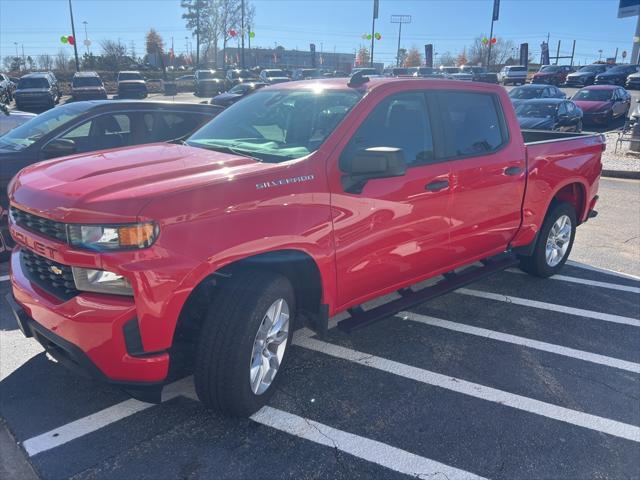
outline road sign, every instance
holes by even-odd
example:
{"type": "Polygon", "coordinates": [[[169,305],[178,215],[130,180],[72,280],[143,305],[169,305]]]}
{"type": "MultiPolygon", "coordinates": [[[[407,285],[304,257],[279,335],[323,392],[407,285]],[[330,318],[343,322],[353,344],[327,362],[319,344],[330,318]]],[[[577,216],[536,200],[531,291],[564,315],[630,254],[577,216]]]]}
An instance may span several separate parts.
{"type": "Polygon", "coordinates": [[[493,11],[493,21],[497,21],[499,18],[499,14],[500,0],[494,0],[493,11]]]}
{"type": "Polygon", "coordinates": [[[627,17],[636,16],[640,15],[640,0],[620,0],[619,3],[618,18],[622,18],[627,17]]]}

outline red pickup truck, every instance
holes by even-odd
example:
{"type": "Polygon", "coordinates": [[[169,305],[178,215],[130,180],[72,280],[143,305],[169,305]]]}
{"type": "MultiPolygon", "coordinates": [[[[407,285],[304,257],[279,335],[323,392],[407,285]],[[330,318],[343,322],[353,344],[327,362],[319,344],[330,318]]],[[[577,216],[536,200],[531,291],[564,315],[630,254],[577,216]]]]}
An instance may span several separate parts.
{"type": "Polygon", "coordinates": [[[261,89],[218,115],[182,145],[158,144],[67,157],[26,167],[9,185],[11,233],[17,244],[11,256],[12,305],[24,335],[36,337],[59,362],[124,388],[137,398],[157,402],[162,385],[180,368],[193,368],[197,394],[206,405],[231,415],[250,415],[269,399],[287,354],[294,326],[306,325],[323,334],[331,316],[347,309],[352,315],[338,326],[349,331],[517,263],[527,272],[544,277],[558,272],[569,255],[577,226],[594,215],[604,140],[601,135],[521,131],[505,89],[494,85],[427,79],[370,79],[357,73],[351,80],[333,79],[287,83],[261,89]],[[365,302],[398,290],[401,298],[373,309],[360,307],[365,302]],[[441,274],[442,280],[422,290],[412,285],[441,274]]]}

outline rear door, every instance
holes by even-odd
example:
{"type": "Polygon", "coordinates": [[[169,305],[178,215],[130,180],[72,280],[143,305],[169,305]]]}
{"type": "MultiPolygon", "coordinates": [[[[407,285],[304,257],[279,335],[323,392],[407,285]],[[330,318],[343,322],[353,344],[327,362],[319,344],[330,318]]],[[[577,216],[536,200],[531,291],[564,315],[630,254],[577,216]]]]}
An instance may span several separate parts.
{"type": "Polygon", "coordinates": [[[520,225],[521,209],[525,183],[525,155],[519,129],[510,135],[498,95],[493,93],[475,92],[459,90],[437,92],[440,123],[443,129],[445,154],[451,173],[451,197],[449,210],[451,218],[451,249],[457,263],[467,263],[503,251],[515,234],[520,225]]]}
{"type": "Polygon", "coordinates": [[[345,136],[328,163],[333,218],[338,286],[338,302],[342,307],[400,285],[446,267],[450,261],[448,247],[450,223],[448,213],[448,186],[449,168],[447,163],[435,163],[432,110],[427,105],[427,96],[424,91],[413,90],[387,95],[376,104],[359,126],[345,136]],[[404,176],[369,180],[360,194],[346,193],[341,181],[343,174],[340,165],[347,157],[370,147],[390,147],[403,148],[408,170],[404,176]]]}

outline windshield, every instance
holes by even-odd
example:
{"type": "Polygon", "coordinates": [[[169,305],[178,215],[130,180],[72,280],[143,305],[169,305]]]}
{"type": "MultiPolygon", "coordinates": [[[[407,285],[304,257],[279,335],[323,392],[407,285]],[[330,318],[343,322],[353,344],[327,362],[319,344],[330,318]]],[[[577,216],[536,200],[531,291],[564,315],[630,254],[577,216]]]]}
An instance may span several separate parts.
{"type": "Polygon", "coordinates": [[[604,72],[606,69],[606,67],[602,65],[587,65],[589,66],[585,66],[581,67],[579,71],[584,72],[596,72],[594,73],[604,72]]]}
{"type": "Polygon", "coordinates": [[[46,78],[38,77],[34,78],[24,78],[20,79],[17,89],[33,89],[37,88],[40,89],[44,89],[49,88],[49,83],[46,78]]]}
{"type": "Polygon", "coordinates": [[[83,87],[102,86],[102,80],[98,77],[75,77],[72,82],[73,87],[83,87]]]}
{"type": "Polygon", "coordinates": [[[526,88],[518,87],[513,89],[509,92],[509,96],[514,99],[528,99],[539,98],[543,92],[544,88],[526,88]]]}
{"type": "Polygon", "coordinates": [[[444,67],[442,70],[447,73],[450,74],[460,73],[460,72],[459,68],[455,67],[444,67]]]}
{"type": "Polygon", "coordinates": [[[418,74],[421,75],[433,74],[434,73],[434,69],[429,67],[420,67],[418,70],[418,74]]]}
{"type": "Polygon", "coordinates": [[[584,89],[579,91],[574,95],[573,100],[594,101],[607,101],[611,99],[614,90],[601,89],[603,90],[596,89],[590,90],[584,89]]]}
{"type": "Polygon", "coordinates": [[[42,137],[58,127],[72,120],[89,109],[91,105],[88,103],[71,103],[51,109],[39,115],[31,120],[9,132],[0,138],[0,149],[16,151],[20,151],[30,146],[42,137]]]}
{"type": "Polygon", "coordinates": [[[555,66],[543,66],[540,70],[540,72],[551,73],[558,72],[562,70],[561,67],[555,66]]]}
{"type": "Polygon", "coordinates": [[[199,79],[219,79],[224,78],[224,77],[221,71],[199,71],[197,75],[199,79]]]}
{"type": "Polygon", "coordinates": [[[519,67],[509,67],[507,71],[512,72],[526,72],[526,68],[521,66],[519,67]]]}
{"type": "Polygon", "coordinates": [[[242,83],[235,86],[228,91],[228,93],[237,94],[244,94],[250,91],[254,88],[251,84],[246,83],[242,83]]]}
{"type": "Polygon", "coordinates": [[[615,74],[626,73],[635,72],[637,67],[633,66],[625,65],[626,66],[621,65],[613,67],[606,72],[615,74]]]}
{"type": "Polygon", "coordinates": [[[274,163],[303,157],[318,149],[327,137],[355,104],[362,98],[362,94],[352,90],[320,90],[315,89],[301,90],[259,90],[223,112],[189,138],[187,144],[191,146],[234,153],[253,157],[261,161],[274,163]]]}
{"type": "Polygon", "coordinates": [[[141,74],[136,72],[120,72],[118,75],[118,81],[127,80],[143,80],[143,78],[141,74]]]}
{"type": "Polygon", "coordinates": [[[557,104],[533,103],[521,103],[515,107],[516,114],[520,117],[548,118],[554,116],[557,109],[557,104]]]}
{"type": "Polygon", "coordinates": [[[394,68],[392,71],[393,75],[406,75],[408,74],[408,70],[405,68],[394,68]]]}
{"type": "Polygon", "coordinates": [[[265,76],[268,77],[284,77],[286,76],[284,72],[281,70],[266,70],[265,72],[265,76]]]}

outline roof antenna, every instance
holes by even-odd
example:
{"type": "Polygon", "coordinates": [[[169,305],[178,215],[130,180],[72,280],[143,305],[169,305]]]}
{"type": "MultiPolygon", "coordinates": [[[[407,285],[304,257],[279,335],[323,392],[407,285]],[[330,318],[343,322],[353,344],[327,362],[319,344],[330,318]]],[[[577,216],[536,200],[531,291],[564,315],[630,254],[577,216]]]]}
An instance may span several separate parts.
{"type": "Polygon", "coordinates": [[[351,75],[351,76],[347,85],[347,86],[352,87],[356,87],[368,82],[369,82],[370,78],[369,77],[365,75],[364,71],[360,70],[351,75]]]}

